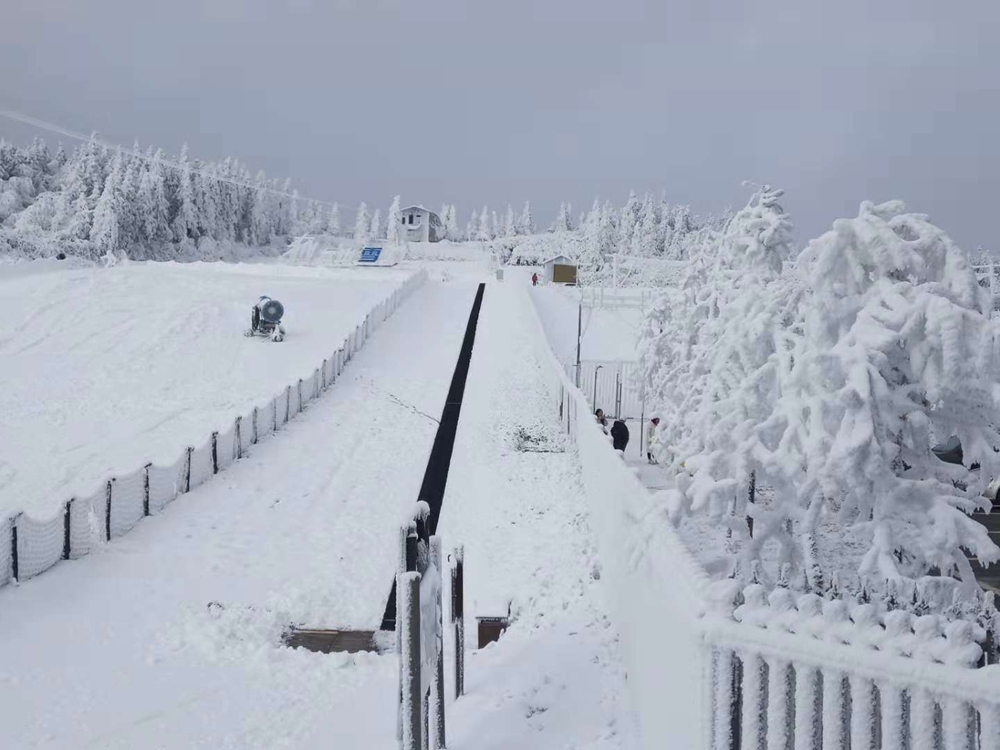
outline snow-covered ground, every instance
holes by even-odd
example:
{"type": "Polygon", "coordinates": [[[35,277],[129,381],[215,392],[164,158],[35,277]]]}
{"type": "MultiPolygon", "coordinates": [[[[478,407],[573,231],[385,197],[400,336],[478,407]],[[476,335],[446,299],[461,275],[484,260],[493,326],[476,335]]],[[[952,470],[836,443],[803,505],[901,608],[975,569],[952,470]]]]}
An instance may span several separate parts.
{"type": "Polygon", "coordinates": [[[88,494],[112,473],[134,471],[148,461],[171,463],[188,444],[202,444],[212,430],[228,427],[235,416],[269,399],[298,378],[308,376],[363,319],[368,310],[402,283],[414,269],[313,269],[270,264],[174,263],[136,263],[110,269],[48,261],[0,266],[0,297],[5,311],[0,350],[0,516],[19,509],[44,518],[75,494],[88,494]],[[287,337],[281,344],[242,335],[249,322],[249,308],[262,293],[284,302],[287,337]]]}
{"type": "MultiPolygon", "coordinates": [[[[280,647],[280,631],[287,625],[376,627],[395,567],[397,523],[416,497],[478,281],[488,269],[466,265],[431,272],[431,280],[374,334],[332,389],[279,433],[255,446],[248,457],[89,557],[58,566],[28,583],[0,590],[0,714],[5,746],[52,748],[395,748],[396,657],[389,655],[316,655],[280,647]]],[[[558,430],[533,346],[523,290],[494,283],[487,289],[439,532],[447,550],[461,542],[466,548],[467,645],[475,648],[475,618],[495,599],[511,596],[515,621],[501,641],[467,658],[467,697],[449,706],[449,747],[631,747],[635,742],[615,636],[599,595],[599,566],[573,453],[527,454],[512,451],[514,429],[558,430]]]]}

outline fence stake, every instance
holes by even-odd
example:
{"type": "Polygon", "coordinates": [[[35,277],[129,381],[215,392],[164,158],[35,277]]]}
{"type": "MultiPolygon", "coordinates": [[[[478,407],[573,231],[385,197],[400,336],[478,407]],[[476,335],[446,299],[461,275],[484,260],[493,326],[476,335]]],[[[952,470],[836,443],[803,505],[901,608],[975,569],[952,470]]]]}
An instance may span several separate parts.
{"type": "Polygon", "coordinates": [[[218,462],[217,443],[218,431],[212,433],[211,437],[212,443],[212,453],[213,471],[213,475],[218,473],[218,462]]]}
{"type": "Polygon", "coordinates": [[[454,552],[456,563],[453,571],[452,598],[452,617],[455,629],[455,695],[456,699],[464,694],[464,657],[465,653],[464,602],[464,546],[459,545],[454,552]]]}
{"type": "Polygon", "coordinates": [[[71,549],[71,507],[75,499],[71,498],[66,504],[64,510],[64,534],[63,557],[64,561],[70,559],[71,549]]]}
{"type": "Polygon", "coordinates": [[[112,498],[113,494],[112,487],[115,481],[114,477],[107,482],[106,491],[106,514],[105,521],[106,541],[111,541],[111,518],[112,498]]]}
{"type": "Polygon", "coordinates": [[[422,706],[420,686],[420,573],[408,572],[399,576],[398,586],[401,596],[399,597],[401,606],[399,614],[402,621],[402,633],[400,659],[403,666],[401,677],[402,713],[402,750],[422,750],[421,723],[422,706]]]}
{"type": "Polygon", "coordinates": [[[237,460],[243,458],[242,449],[242,439],[241,430],[242,416],[237,416],[235,419],[234,430],[235,428],[235,451],[237,460]]]}
{"type": "Polygon", "coordinates": [[[303,380],[299,377],[297,384],[298,407],[296,413],[301,413],[303,408],[302,389],[303,380]]]}
{"type": "Polygon", "coordinates": [[[19,514],[11,519],[11,563],[12,579],[17,581],[19,578],[18,536],[17,521],[21,514],[19,514]]]}
{"type": "Polygon", "coordinates": [[[326,389],[328,385],[327,380],[327,373],[328,361],[325,357],[322,364],[322,378],[321,385],[323,390],[327,390],[326,389]]]}
{"type": "Polygon", "coordinates": [[[290,407],[291,387],[290,385],[286,387],[286,412],[284,422],[286,425],[289,420],[291,415],[290,407]]]}
{"type": "Polygon", "coordinates": [[[432,736],[433,747],[439,750],[446,748],[445,709],[443,614],[443,587],[441,537],[435,536],[430,537],[430,556],[434,569],[434,575],[438,577],[438,582],[436,608],[435,637],[437,645],[437,654],[435,670],[431,683],[431,708],[433,713],[432,736]]]}
{"type": "Polygon", "coordinates": [[[254,406],[252,413],[252,421],[251,444],[256,445],[259,439],[258,430],[258,407],[254,406]]]}
{"type": "Polygon", "coordinates": [[[195,448],[188,446],[186,450],[186,461],[185,484],[185,493],[190,492],[191,482],[191,470],[192,454],[195,448]]]}
{"type": "Polygon", "coordinates": [[[150,484],[149,471],[152,464],[148,462],[143,468],[143,479],[144,487],[143,504],[144,516],[148,517],[150,514],[150,484]]]}

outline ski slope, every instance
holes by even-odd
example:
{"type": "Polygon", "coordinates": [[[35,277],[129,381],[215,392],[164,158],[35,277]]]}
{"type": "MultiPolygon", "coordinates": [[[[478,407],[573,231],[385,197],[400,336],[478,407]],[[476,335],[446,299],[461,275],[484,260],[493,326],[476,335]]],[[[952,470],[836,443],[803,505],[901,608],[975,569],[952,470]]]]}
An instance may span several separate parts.
{"type": "MultiPolygon", "coordinates": [[[[283,648],[279,636],[285,625],[377,627],[396,563],[398,523],[416,498],[473,300],[476,274],[465,268],[424,285],[374,334],[331,389],[281,432],[253,447],[249,456],[93,555],[57,566],[24,586],[0,589],[0,722],[10,747],[132,749],[395,748],[396,655],[320,655],[283,648]]],[[[447,549],[465,544],[468,648],[475,648],[475,617],[510,596],[515,620],[501,642],[467,656],[467,697],[452,703],[449,672],[449,748],[633,747],[636,732],[626,704],[616,635],[603,610],[594,539],[580,491],[575,453],[518,453],[513,448],[517,428],[559,432],[522,288],[490,285],[486,292],[439,531],[447,549]]]]}
{"type": "Polygon", "coordinates": [[[308,376],[364,318],[368,310],[403,282],[412,270],[355,268],[336,270],[266,264],[144,263],[111,268],[44,263],[0,266],[0,296],[5,312],[0,338],[0,516],[19,509],[44,518],[75,494],[89,494],[109,474],[131,472],[149,461],[172,462],[188,444],[202,444],[212,430],[228,428],[234,416],[264,402],[298,378],[308,376]],[[287,337],[282,344],[243,336],[252,303],[263,293],[284,303],[287,337]]]}

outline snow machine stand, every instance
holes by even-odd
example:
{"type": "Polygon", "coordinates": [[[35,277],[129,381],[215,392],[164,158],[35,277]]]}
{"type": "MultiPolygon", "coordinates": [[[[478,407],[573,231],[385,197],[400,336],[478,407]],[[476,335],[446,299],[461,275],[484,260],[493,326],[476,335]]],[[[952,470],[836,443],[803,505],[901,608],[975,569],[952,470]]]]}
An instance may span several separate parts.
{"type": "Polygon", "coordinates": [[[267,337],[276,342],[282,341],[286,331],[280,323],[284,312],[282,303],[267,296],[261,296],[251,310],[251,327],[245,331],[245,337],[256,336],[267,337]]]}

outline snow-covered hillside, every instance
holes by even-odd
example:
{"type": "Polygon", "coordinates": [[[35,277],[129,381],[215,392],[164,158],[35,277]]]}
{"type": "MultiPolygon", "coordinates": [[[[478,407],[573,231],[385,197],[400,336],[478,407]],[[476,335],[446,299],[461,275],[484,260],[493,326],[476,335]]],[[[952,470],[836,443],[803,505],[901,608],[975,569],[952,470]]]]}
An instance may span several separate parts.
{"type": "Polygon", "coordinates": [[[386,296],[412,272],[398,269],[323,269],[268,265],[137,263],[109,269],[49,262],[0,266],[0,296],[6,310],[0,340],[0,415],[0,513],[26,509],[39,518],[52,513],[73,494],[90,493],[110,472],[135,470],[147,461],[172,462],[187,444],[201,444],[212,430],[228,427],[235,415],[267,400],[297,378],[309,376],[378,301],[386,296]],[[243,336],[253,302],[264,293],[284,303],[287,335],[282,344],[243,336]]]}

